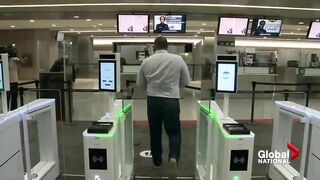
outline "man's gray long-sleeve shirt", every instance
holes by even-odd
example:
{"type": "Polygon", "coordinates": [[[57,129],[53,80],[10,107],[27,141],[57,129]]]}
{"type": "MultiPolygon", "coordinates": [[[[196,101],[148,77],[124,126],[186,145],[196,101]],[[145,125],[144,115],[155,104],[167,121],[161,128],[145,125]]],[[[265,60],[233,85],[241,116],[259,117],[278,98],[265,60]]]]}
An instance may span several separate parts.
{"type": "Polygon", "coordinates": [[[169,53],[165,50],[157,50],[155,54],[144,60],[141,66],[140,71],[137,78],[137,85],[141,87],[145,88],[148,96],[160,97],[171,98],[180,98],[179,87],[183,87],[187,86],[190,82],[190,77],[187,65],[184,61],[181,56],[169,53]]]}

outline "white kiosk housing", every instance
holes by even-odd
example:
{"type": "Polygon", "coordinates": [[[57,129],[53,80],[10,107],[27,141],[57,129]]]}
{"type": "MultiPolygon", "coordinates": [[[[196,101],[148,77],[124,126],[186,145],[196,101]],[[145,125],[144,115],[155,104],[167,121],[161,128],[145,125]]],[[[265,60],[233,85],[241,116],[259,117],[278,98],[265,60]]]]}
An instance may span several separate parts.
{"type": "Polygon", "coordinates": [[[103,123],[112,123],[108,132],[90,132],[90,128],[83,132],[84,148],[85,174],[86,180],[128,180],[133,178],[133,158],[134,154],[133,149],[133,133],[132,110],[132,103],[127,104],[124,108],[122,108],[123,104],[119,99],[115,103],[115,117],[111,119],[107,116],[105,116],[98,120],[98,122],[103,123]]]}
{"type": "Polygon", "coordinates": [[[13,111],[8,112],[7,105],[7,96],[6,91],[10,90],[9,76],[8,55],[6,54],[0,54],[0,88],[2,99],[2,113],[0,116],[0,142],[1,146],[0,151],[0,180],[54,180],[59,176],[60,172],[59,165],[58,148],[56,124],[55,101],[51,99],[39,99],[28,104],[13,111]],[[33,167],[31,167],[30,149],[28,131],[27,121],[37,121],[40,156],[40,161],[33,167]]]}
{"type": "Polygon", "coordinates": [[[216,57],[216,63],[215,84],[215,91],[218,93],[224,93],[223,110],[225,116],[228,116],[229,112],[229,94],[237,93],[238,67],[238,55],[234,54],[218,54],[216,57]]]}
{"type": "Polygon", "coordinates": [[[272,151],[284,152],[288,151],[287,144],[291,142],[292,130],[292,124],[294,118],[298,118],[300,122],[304,124],[303,143],[302,148],[300,151],[301,160],[300,167],[299,171],[295,169],[289,164],[271,164],[269,170],[268,174],[270,178],[280,180],[305,180],[303,179],[312,180],[318,180],[320,176],[320,144],[319,140],[320,136],[320,112],[292,102],[286,101],[275,101],[275,112],[273,128],[272,147],[272,151]],[[311,126],[311,131],[309,130],[311,126]]]}
{"type": "Polygon", "coordinates": [[[220,109],[215,101],[203,101],[199,103],[198,112],[197,133],[195,177],[201,180],[251,180],[253,154],[254,140],[255,134],[240,126],[237,132],[228,131],[228,126],[233,125],[237,127],[238,123],[229,117],[225,117],[224,113],[220,109]]]}
{"type": "Polygon", "coordinates": [[[99,66],[99,90],[108,92],[109,102],[109,111],[89,128],[83,132],[84,151],[85,175],[86,180],[126,180],[133,179],[133,158],[134,154],[133,149],[133,132],[132,109],[132,105],[131,101],[126,104],[121,100],[114,100],[114,92],[120,92],[120,54],[110,54],[100,55],[99,66]]]}
{"type": "Polygon", "coordinates": [[[251,180],[254,139],[255,135],[244,126],[238,123],[228,116],[229,110],[229,93],[237,93],[237,71],[238,55],[221,54],[216,56],[215,87],[216,92],[224,93],[223,111],[222,112],[215,101],[200,101],[198,109],[196,156],[196,164],[195,175],[196,179],[205,180],[251,180]]]}
{"type": "Polygon", "coordinates": [[[0,142],[1,146],[0,151],[0,179],[7,180],[55,180],[60,175],[58,151],[56,123],[55,101],[51,99],[39,99],[15,110],[10,112],[5,117],[2,113],[0,117],[0,142]],[[27,122],[29,121],[37,121],[38,127],[38,132],[40,156],[40,161],[33,167],[31,167],[30,150],[28,135],[28,129],[27,122]],[[23,161],[23,152],[25,157],[25,167],[23,161]],[[19,125],[23,123],[23,128],[19,125]],[[23,136],[22,136],[21,132],[23,132],[23,136]],[[24,139],[20,138],[24,137],[24,139]]]}

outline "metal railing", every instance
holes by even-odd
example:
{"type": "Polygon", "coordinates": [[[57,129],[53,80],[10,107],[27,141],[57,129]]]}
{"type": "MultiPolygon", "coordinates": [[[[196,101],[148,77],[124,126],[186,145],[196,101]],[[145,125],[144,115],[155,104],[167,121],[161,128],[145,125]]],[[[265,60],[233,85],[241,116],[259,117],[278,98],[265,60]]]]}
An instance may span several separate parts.
{"type": "Polygon", "coordinates": [[[309,105],[310,94],[315,94],[320,93],[320,91],[312,91],[312,87],[315,86],[320,86],[320,83],[278,83],[260,82],[252,81],[252,88],[251,95],[252,93],[251,104],[251,121],[252,123],[254,119],[255,101],[255,95],[259,93],[283,93],[284,95],[285,101],[287,101],[289,96],[289,94],[296,93],[304,93],[306,102],[305,101],[305,106],[308,107],[309,105]],[[262,91],[256,91],[256,89],[257,85],[266,86],[297,86],[306,87],[306,90],[300,90],[296,91],[292,90],[286,90],[262,91]]]}
{"type": "MultiPolygon", "coordinates": [[[[309,106],[310,96],[312,94],[319,94],[320,91],[312,91],[312,87],[316,86],[320,86],[320,83],[278,83],[260,82],[252,81],[252,91],[240,90],[236,93],[241,94],[251,94],[251,112],[250,121],[253,122],[254,120],[256,94],[284,94],[284,100],[287,101],[289,97],[289,94],[294,94],[301,93],[305,94],[305,106],[307,107],[309,106]],[[296,86],[305,87],[307,90],[256,90],[256,86],[296,86]]],[[[89,92],[101,92],[97,89],[73,89],[71,80],[62,82],[67,85],[65,89],[40,89],[39,86],[41,82],[37,80],[34,81],[32,81],[21,83],[19,83],[19,89],[20,105],[23,106],[24,104],[24,100],[23,96],[25,91],[35,91],[37,94],[37,100],[39,97],[39,92],[44,91],[55,91],[59,93],[60,101],[61,102],[61,98],[65,92],[67,92],[68,98],[68,104],[67,108],[69,115],[69,120],[68,118],[69,123],[72,123],[72,111],[73,107],[72,98],[74,92],[78,92],[82,93],[89,92]],[[28,88],[22,87],[20,86],[28,85],[31,84],[35,84],[36,88],[28,88]]],[[[126,87],[129,87],[131,83],[136,83],[136,81],[126,80],[126,87]]],[[[211,89],[212,93],[212,99],[215,99],[216,94],[215,93],[215,89],[211,89]]],[[[186,87],[195,90],[201,90],[201,88],[189,86],[186,87]]],[[[129,88],[133,95],[133,88],[129,88]]],[[[62,106],[60,103],[60,108],[62,106]]]]}
{"type": "MultiPolygon", "coordinates": [[[[72,99],[74,91],[75,92],[85,93],[92,92],[90,93],[102,92],[98,90],[100,89],[73,89],[72,82],[73,81],[65,81],[63,82],[66,86],[66,88],[60,89],[43,89],[39,88],[40,84],[45,82],[43,82],[36,80],[35,81],[31,81],[17,84],[19,87],[18,92],[19,90],[20,106],[24,106],[24,93],[27,91],[32,91],[37,93],[36,99],[37,98],[38,100],[40,96],[38,92],[46,91],[50,91],[57,92],[59,96],[58,101],[59,99],[60,104],[60,108],[61,116],[62,118],[62,110],[63,105],[61,104],[64,93],[67,93],[68,99],[68,104],[67,109],[64,110],[68,112],[69,116],[68,120],[69,124],[73,122],[73,116],[72,112],[73,108],[73,103],[72,99]],[[25,85],[29,85],[31,84],[35,84],[36,88],[31,88],[21,87],[25,85]]],[[[126,89],[121,91],[120,93],[122,93],[126,90],[130,91],[132,95],[134,89],[130,88],[126,89]]],[[[59,81],[49,81],[52,82],[56,82],[63,83],[59,81]]],[[[64,101],[65,103],[66,105],[66,101],[64,101]]],[[[63,117],[63,118],[67,118],[65,117],[63,117]]]]}

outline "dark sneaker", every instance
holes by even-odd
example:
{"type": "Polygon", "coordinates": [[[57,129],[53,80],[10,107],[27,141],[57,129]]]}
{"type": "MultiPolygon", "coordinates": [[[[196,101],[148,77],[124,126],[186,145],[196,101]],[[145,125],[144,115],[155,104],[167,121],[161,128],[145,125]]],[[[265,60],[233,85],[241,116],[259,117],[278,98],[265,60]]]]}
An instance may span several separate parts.
{"type": "Polygon", "coordinates": [[[158,169],[160,169],[162,166],[162,164],[158,165],[158,166],[154,164],[153,163],[153,168],[158,169]]]}
{"type": "Polygon", "coordinates": [[[170,158],[169,163],[169,168],[170,166],[169,173],[170,173],[169,175],[169,179],[177,179],[177,160],[174,158],[170,158]]]}

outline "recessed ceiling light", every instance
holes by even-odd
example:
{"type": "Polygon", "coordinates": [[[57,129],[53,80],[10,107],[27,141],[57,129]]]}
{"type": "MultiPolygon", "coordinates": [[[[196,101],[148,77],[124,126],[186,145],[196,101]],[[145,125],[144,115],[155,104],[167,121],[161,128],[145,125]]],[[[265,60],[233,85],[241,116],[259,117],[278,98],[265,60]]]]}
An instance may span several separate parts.
{"type": "Polygon", "coordinates": [[[301,31],[301,29],[296,29],[299,31],[301,31]]]}
{"type": "Polygon", "coordinates": [[[53,27],[56,27],[56,25],[54,24],[50,25],[53,27]]]}
{"type": "Polygon", "coordinates": [[[301,40],[301,38],[296,38],[299,40],[301,40]]]}
{"type": "Polygon", "coordinates": [[[117,25],[114,25],[114,27],[117,27],[117,25]]]}
{"type": "Polygon", "coordinates": [[[297,23],[300,25],[303,25],[305,23],[301,21],[302,22],[297,23]]]}
{"type": "Polygon", "coordinates": [[[35,20],[28,20],[31,22],[35,22],[35,20]]]}
{"type": "Polygon", "coordinates": [[[98,29],[98,31],[102,31],[102,29],[98,29]]]}
{"type": "Polygon", "coordinates": [[[251,19],[248,21],[253,22],[253,19],[251,19]]]}
{"type": "Polygon", "coordinates": [[[200,34],[202,32],[197,32],[197,34],[200,34]]]}
{"type": "Polygon", "coordinates": [[[88,22],[92,20],[90,19],[86,19],[87,22],[88,20],[88,22]]]}
{"type": "Polygon", "coordinates": [[[77,19],[81,18],[77,15],[76,15],[72,17],[74,17],[74,19],[77,19]]]}
{"type": "Polygon", "coordinates": [[[90,35],[90,37],[93,37],[95,35],[90,35]]]}
{"type": "Polygon", "coordinates": [[[194,37],[198,37],[198,35],[194,35],[194,37]]]}
{"type": "Polygon", "coordinates": [[[292,34],[294,34],[294,32],[289,32],[292,34]]]}
{"type": "Polygon", "coordinates": [[[122,35],[126,37],[128,35],[122,35]]]}
{"type": "Polygon", "coordinates": [[[97,25],[101,26],[104,24],[101,23],[97,25]]]}
{"type": "Polygon", "coordinates": [[[207,24],[206,23],[202,23],[202,26],[206,26],[207,24]]]}
{"type": "Polygon", "coordinates": [[[74,29],[70,29],[70,31],[74,31],[74,29]]]}
{"type": "Polygon", "coordinates": [[[12,25],[9,27],[14,28],[17,26],[12,25]]]}
{"type": "Polygon", "coordinates": [[[262,37],[265,39],[267,39],[267,37],[262,37]]]}
{"type": "Polygon", "coordinates": [[[98,26],[93,26],[95,28],[98,26]]]}
{"type": "Polygon", "coordinates": [[[205,29],[201,28],[200,31],[203,31],[205,29]]]}
{"type": "Polygon", "coordinates": [[[307,26],[307,29],[309,29],[309,26],[307,26]]]}

